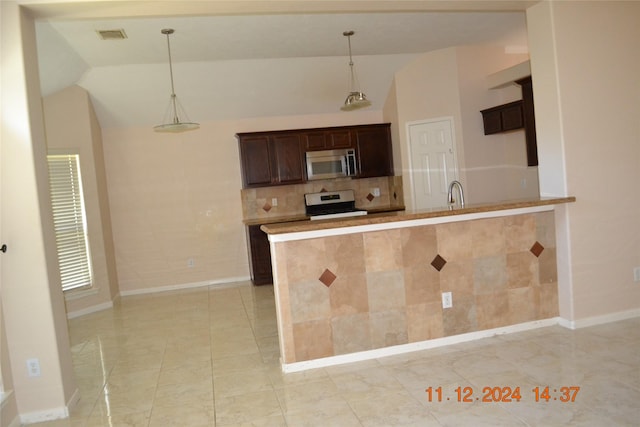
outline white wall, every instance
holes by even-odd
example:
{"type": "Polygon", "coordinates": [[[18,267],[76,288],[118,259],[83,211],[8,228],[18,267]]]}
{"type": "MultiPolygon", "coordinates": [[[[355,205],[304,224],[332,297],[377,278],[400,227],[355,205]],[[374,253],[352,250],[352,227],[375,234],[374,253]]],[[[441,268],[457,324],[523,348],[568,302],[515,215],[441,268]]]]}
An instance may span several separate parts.
{"type": "Polygon", "coordinates": [[[561,316],[571,321],[585,321],[596,316],[635,315],[640,314],[640,284],[633,282],[632,269],[640,265],[640,86],[640,51],[637,44],[640,39],[640,2],[555,2],[538,4],[527,11],[529,33],[540,161],[540,182],[542,195],[576,195],[577,202],[562,208],[558,217],[558,258],[561,316]]]}
{"type": "Polygon", "coordinates": [[[118,294],[117,279],[105,172],[104,165],[101,130],[94,113],[88,92],[77,86],[72,86],[61,91],[44,98],[43,103],[48,150],[52,153],[78,153],[80,157],[80,165],[85,205],[92,270],[93,292],[88,293],[84,290],[68,292],[66,305],[67,313],[81,313],[93,307],[104,308],[111,306],[112,299],[118,294]]]}
{"type": "Polygon", "coordinates": [[[454,131],[457,144],[459,161],[464,164],[463,138],[460,99],[456,66],[456,53],[455,48],[449,48],[427,53],[421,56],[396,73],[394,83],[396,100],[391,104],[396,106],[397,116],[387,120],[397,123],[399,138],[393,142],[399,146],[401,165],[400,171],[404,179],[404,197],[406,208],[413,209],[415,205],[412,189],[408,178],[410,173],[410,159],[409,144],[407,132],[407,123],[415,121],[451,116],[454,121],[454,131]]]}
{"type": "Polygon", "coordinates": [[[522,99],[521,87],[514,84],[500,89],[488,89],[487,76],[528,60],[528,54],[506,54],[501,46],[465,46],[456,48],[458,82],[459,86],[464,149],[465,157],[461,166],[464,170],[465,178],[465,195],[470,203],[487,202],[538,196],[537,167],[527,168],[525,133],[523,129],[506,133],[485,136],[481,110],[509,102],[522,99]],[[524,179],[526,186],[521,185],[524,179]]]}
{"type": "Polygon", "coordinates": [[[524,61],[529,57],[522,54],[505,54],[502,48],[491,46],[468,46],[440,50],[424,54],[397,72],[384,111],[385,119],[392,122],[397,130],[397,136],[394,140],[394,156],[399,153],[394,160],[401,163],[400,169],[405,178],[404,195],[407,207],[414,209],[413,194],[410,186],[409,145],[406,127],[408,122],[453,116],[454,129],[461,182],[465,188],[465,197],[468,203],[479,203],[538,196],[537,168],[527,168],[524,130],[505,134],[485,136],[480,110],[522,98],[521,89],[515,86],[503,89],[489,90],[486,76],[524,61]],[[521,185],[523,178],[529,183],[525,188],[521,185]]]}
{"type": "Polygon", "coordinates": [[[45,137],[39,85],[33,20],[26,16],[14,2],[2,2],[1,48],[2,78],[2,112],[0,152],[2,178],[0,190],[2,196],[0,229],[3,243],[7,244],[8,250],[2,257],[1,279],[3,312],[8,348],[1,350],[9,353],[16,402],[23,421],[36,421],[45,417],[63,417],[76,390],[72,369],[70,349],[63,298],[57,265],[48,183],[45,137]],[[38,357],[41,368],[41,377],[28,377],[25,360],[38,357]]]}
{"type": "Polygon", "coordinates": [[[272,117],[228,121],[202,122],[200,130],[179,134],[155,134],[151,128],[104,129],[104,151],[120,292],[122,295],[175,287],[244,280],[249,278],[248,257],[240,191],[242,187],[238,146],[235,133],[242,132],[318,127],[382,122],[381,111],[365,111],[308,116],[272,117]],[[187,266],[190,259],[194,261],[194,267],[187,266]]]}

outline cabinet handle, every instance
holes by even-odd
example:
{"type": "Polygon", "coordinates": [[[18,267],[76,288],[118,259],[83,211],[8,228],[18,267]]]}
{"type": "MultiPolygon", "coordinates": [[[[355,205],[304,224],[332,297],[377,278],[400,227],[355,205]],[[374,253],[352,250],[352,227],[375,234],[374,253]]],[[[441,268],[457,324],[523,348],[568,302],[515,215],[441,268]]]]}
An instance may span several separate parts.
{"type": "Polygon", "coordinates": [[[7,245],[5,244],[4,244],[0,247],[0,251],[4,253],[6,253],[7,249],[7,245]]]}

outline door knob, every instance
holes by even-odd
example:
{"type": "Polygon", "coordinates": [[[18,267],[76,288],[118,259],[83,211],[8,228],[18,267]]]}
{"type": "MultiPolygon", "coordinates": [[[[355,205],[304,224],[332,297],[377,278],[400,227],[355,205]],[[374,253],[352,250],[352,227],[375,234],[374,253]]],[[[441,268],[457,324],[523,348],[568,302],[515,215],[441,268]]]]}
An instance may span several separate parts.
{"type": "Polygon", "coordinates": [[[0,247],[0,251],[4,253],[6,253],[7,249],[7,245],[5,244],[4,244],[0,247]]]}

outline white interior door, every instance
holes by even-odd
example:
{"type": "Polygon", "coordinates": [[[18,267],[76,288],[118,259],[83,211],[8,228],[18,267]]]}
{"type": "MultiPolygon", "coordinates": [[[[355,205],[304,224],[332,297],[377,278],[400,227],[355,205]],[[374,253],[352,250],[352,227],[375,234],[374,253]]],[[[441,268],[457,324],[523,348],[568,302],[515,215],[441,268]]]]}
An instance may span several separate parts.
{"type": "Polygon", "coordinates": [[[410,151],[411,181],[413,187],[414,205],[416,209],[422,209],[446,206],[448,186],[452,180],[458,179],[458,170],[452,118],[410,123],[408,127],[410,151]]]}

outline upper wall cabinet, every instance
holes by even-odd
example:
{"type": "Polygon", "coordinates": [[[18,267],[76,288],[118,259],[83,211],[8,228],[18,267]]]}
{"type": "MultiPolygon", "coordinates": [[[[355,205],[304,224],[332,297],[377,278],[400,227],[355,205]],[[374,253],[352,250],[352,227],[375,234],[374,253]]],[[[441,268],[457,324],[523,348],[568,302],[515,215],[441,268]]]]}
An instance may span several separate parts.
{"type": "Polygon", "coordinates": [[[393,175],[393,166],[392,149],[389,124],[382,124],[362,127],[353,130],[354,138],[356,142],[356,152],[359,165],[358,178],[364,178],[393,175]]]}
{"type": "Polygon", "coordinates": [[[300,136],[296,134],[284,133],[266,133],[262,134],[238,134],[243,182],[243,187],[254,187],[301,183],[305,181],[303,152],[301,149],[300,136]]]}
{"type": "Polygon", "coordinates": [[[515,81],[522,87],[523,105],[523,113],[527,154],[528,166],[538,166],[537,142],[537,138],[535,122],[534,104],[532,82],[531,76],[515,81]]]}
{"type": "Polygon", "coordinates": [[[357,178],[363,178],[393,175],[392,149],[389,124],[381,124],[349,126],[325,128],[245,133],[235,135],[238,139],[244,188],[304,183],[306,179],[305,152],[310,151],[351,148],[356,150],[357,164],[357,178]]]}
{"type": "Polygon", "coordinates": [[[519,100],[511,103],[501,105],[480,111],[483,116],[484,134],[487,135],[520,129],[524,128],[523,107],[523,101],[519,100]]]}
{"type": "Polygon", "coordinates": [[[484,129],[484,134],[487,135],[520,129],[524,129],[525,133],[527,161],[528,166],[538,166],[537,142],[532,84],[532,78],[529,76],[515,82],[522,87],[522,100],[517,101],[482,110],[484,129]]]}
{"type": "Polygon", "coordinates": [[[308,132],[301,132],[301,138],[304,144],[304,151],[313,151],[333,149],[353,148],[353,143],[351,133],[347,128],[332,128],[323,130],[318,129],[308,132]]]}

